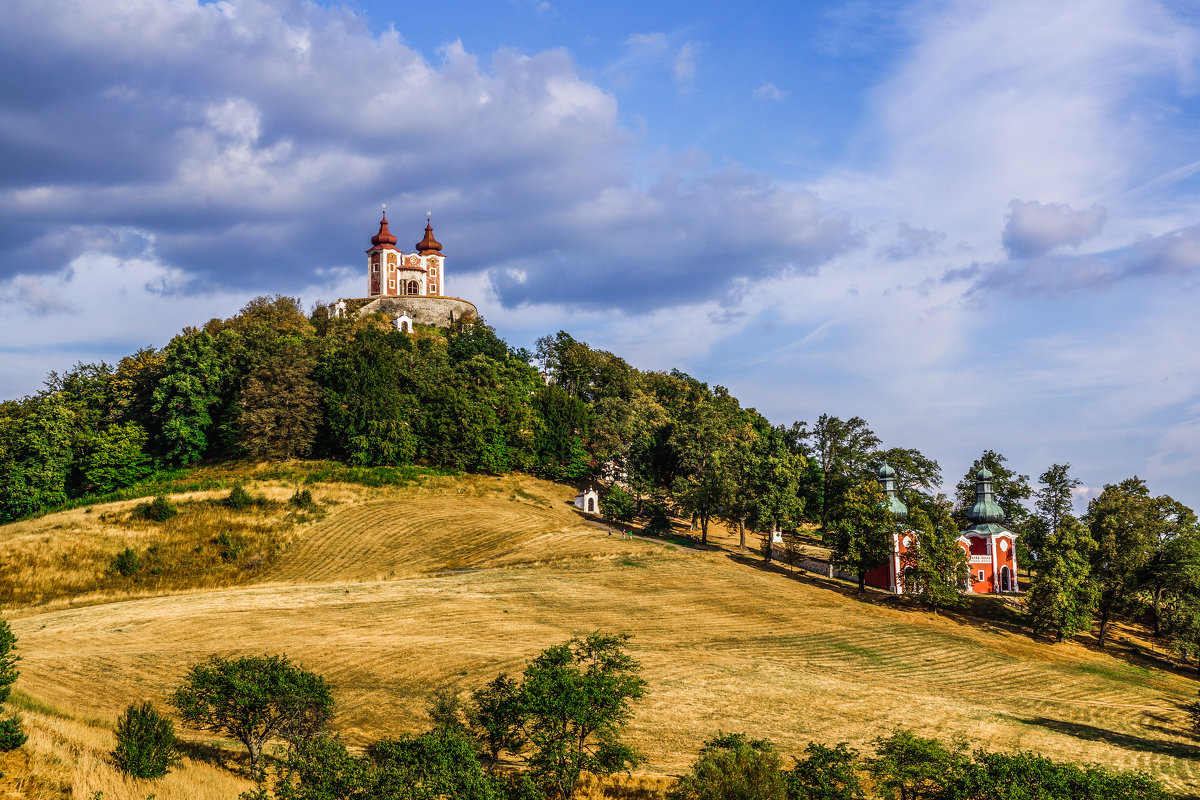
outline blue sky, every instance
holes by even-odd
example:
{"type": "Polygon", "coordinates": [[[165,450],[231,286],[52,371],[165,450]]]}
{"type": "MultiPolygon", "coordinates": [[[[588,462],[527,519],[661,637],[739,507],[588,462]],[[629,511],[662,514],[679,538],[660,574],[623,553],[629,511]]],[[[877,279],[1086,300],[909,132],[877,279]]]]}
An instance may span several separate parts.
{"type": "Polygon", "coordinates": [[[939,460],[951,484],[986,447],[1035,477],[1053,462],[1071,462],[1082,481],[1080,507],[1105,484],[1138,473],[1155,490],[1200,507],[1200,314],[1195,313],[1200,262],[1200,16],[1190,5],[1142,0],[1036,2],[570,3],[534,0],[415,4],[294,0],[9,0],[0,6],[0,392],[9,398],[37,390],[46,371],[163,344],[183,326],[231,314],[257,293],[299,294],[306,302],[363,294],[365,249],[384,201],[401,242],[418,241],[427,209],[448,255],[448,291],[472,299],[508,341],[522,345],[561,328],[648,369],[680,368],[730,390],[780,424],[823,414],[862,415],[890,446],[916,447],[939,460]]]}

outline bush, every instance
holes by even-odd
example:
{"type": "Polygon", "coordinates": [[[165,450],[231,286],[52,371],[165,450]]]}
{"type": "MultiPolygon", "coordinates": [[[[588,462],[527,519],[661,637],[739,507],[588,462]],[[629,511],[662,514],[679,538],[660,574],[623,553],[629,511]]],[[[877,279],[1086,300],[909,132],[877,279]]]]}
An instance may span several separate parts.
{"type": "Polygon", "coordinates": [[[601,510],[604,516],[619,521],[627,522],[633,519],[635,511],[635,501],[628,491],[617,485],[612,485],[601,500],[601,510]]]}
{"type": "Polygon", "coordinates": [[[5,752],[17,749],[25,743],[27,737],[22,728],[20,718],[14,714],[5,718],[0,718],[0,752],[5,752]]]}
{"type": "Polygon", "coordinates": [[[669,793],[670,800],[786,800],[787,788],[780,757],[772,744],[764,740],[749,740],[742,734],[720,734],[705,744],[692,768],[669,793]]]}
{"type": "Polygon", "coordinates": [[[238,486],[230,491],[229,495],[225,498],[223,502],[225,506],[231,509],[240,511],[248,508],[254,504],[254,499],[242,486],[238,486]]]}
{"type": "Polygon", "coordinates": [[[120,553],[115,557],[113,565],[114,570],[123,576],[129,577],[137,573],[139,566],[139,557],[137,551],[127,546],[124,551],[120,553]]]}
{"type": "Polygon", "coordinates": [[[234,561],[238,559],[248,547],[248,543],[244,538],[232,534],[228,531],[222,531],[213,541],[220,549],[221,558],[226,561],[234,561]]]}
{"type": "Polygon", "coordinates": [[[289,503],[293,506],[305,510],[314,510],[318,507],[309,490],[305,489],[303,490],[297,490],[289,500],[289,503]]]}
{"type": "Polygon", "coordinates": [[[159,494],[153,501],[137,505],[133,510],[132,516],[137,519],[160,522],[166,521],[177,514],[178,510],[168,497],[159,494]]]}
{"type": "Polygon", "coordinates": [[[155,710],[149,701],[139,705],[130,705],[118,721],[116,729],[117,746],[111,755],[118,768],[133,778],[155,779],[165,775],[180,762],[176,749],[176,739],[172,721],[155,710]]]}

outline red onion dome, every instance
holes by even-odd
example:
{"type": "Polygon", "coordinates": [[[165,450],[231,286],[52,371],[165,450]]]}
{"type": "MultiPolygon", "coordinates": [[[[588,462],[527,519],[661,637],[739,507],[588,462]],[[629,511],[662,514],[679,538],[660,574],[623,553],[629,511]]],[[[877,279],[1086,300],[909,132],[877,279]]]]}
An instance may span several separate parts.
{"type": "Polygon", "coordinates": [[[431,255],[440,253],[442,246],[434,237],[431,224],[428,220],[425,229],[425,237],[414,246],[420,255],[431,255]]]}
{"type": "Polygon", "coordinates": [[[390,233],[386,218],[386,213],[381,220],[379,231],[371,240],[373,246],[381,247],[394,247],[398,241],[396,237],[390,233]]]}

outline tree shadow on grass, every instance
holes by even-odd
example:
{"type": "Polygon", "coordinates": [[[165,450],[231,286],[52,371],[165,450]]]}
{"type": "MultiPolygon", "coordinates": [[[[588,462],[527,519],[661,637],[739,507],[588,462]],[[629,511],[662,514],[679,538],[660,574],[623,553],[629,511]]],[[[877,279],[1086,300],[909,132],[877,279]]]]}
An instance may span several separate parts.
{"type": "Polygon", "coordinates": [[[1191,744],[1158,740],[1110,730],[1086,724],[1039,717],[1024,718],[1014,716],[1013,719],[1026,724],[1038,726],[1084,740],[1100,742],[1124,749],[1190,759],[1200,758],[1200,747],[1191,744]]]}
{"type": "Polygon", "coordinates": [[[242,762],[249,763],[245,755],[234,752],[213,742],[206,742],[178,739],[176,748],[181,755],[196,761],[200,761],[226,769],[235,771],[242,766],[242,762]]]}

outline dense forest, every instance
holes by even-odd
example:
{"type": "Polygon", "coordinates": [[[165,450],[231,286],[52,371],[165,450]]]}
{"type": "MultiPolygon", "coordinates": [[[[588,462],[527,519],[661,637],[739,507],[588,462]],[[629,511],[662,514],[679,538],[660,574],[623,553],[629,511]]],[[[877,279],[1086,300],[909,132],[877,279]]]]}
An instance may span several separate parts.
{"type": "Polygon", "coordinates": [[[0,522],[11,521],[85,497],[101,498],[146,480],[158,470],[185,468],[203,460],[325,458],[360,466],[418,463],[452,470],[498,474],[514,470],[579,484],[595,480],[603,487],[602,510],[611,519],[641,522],[650,533],[666,531],[673,515],[689,519],[703,544],[714,518],[732,526],[753,547],[765,531],[782,530],[786,542],[818,530],[836,565],[860,577],[890,557],[891,534],[904,526],[920,543],[908,557],[906,591],[934,608],[958,605],[967,565],[955,541],[974,497],[975,472],[983,466],[993,473],[996,496],[1032,576],[1025,599],[1031,627],[1060,641],[1097,623],[1102,647],[1114,616],[1142,618],[1185,658],[1200,656],[1200,527],[1193,511],[1169,497],[1155,497],[1137,476],[1107,485],[1080,519],[1073,514],[1070,464],[1051,464],[1033,485],[995,450],[982,453],[947,498],[939,465],[916,449],[884,445],[864,420],[823,414],[815,422],[775,425],[720,386],[712,387],[682,372],[642,371],[563,332],[538,340],[535,352],[511,348],[478,318],[401,334],[384,315],[338,319],[320,304],[308,315],[292,297],[262,297],[249,302],[236,316],[185,329],[161,349],[145,348],[117,363],[79,364],[64,374],[51,373],[38,394],[0,404],[0,522]],[[875,473],[884,462],[893,468],[908,517],[902,523],[886,508],[875,473]]]}

